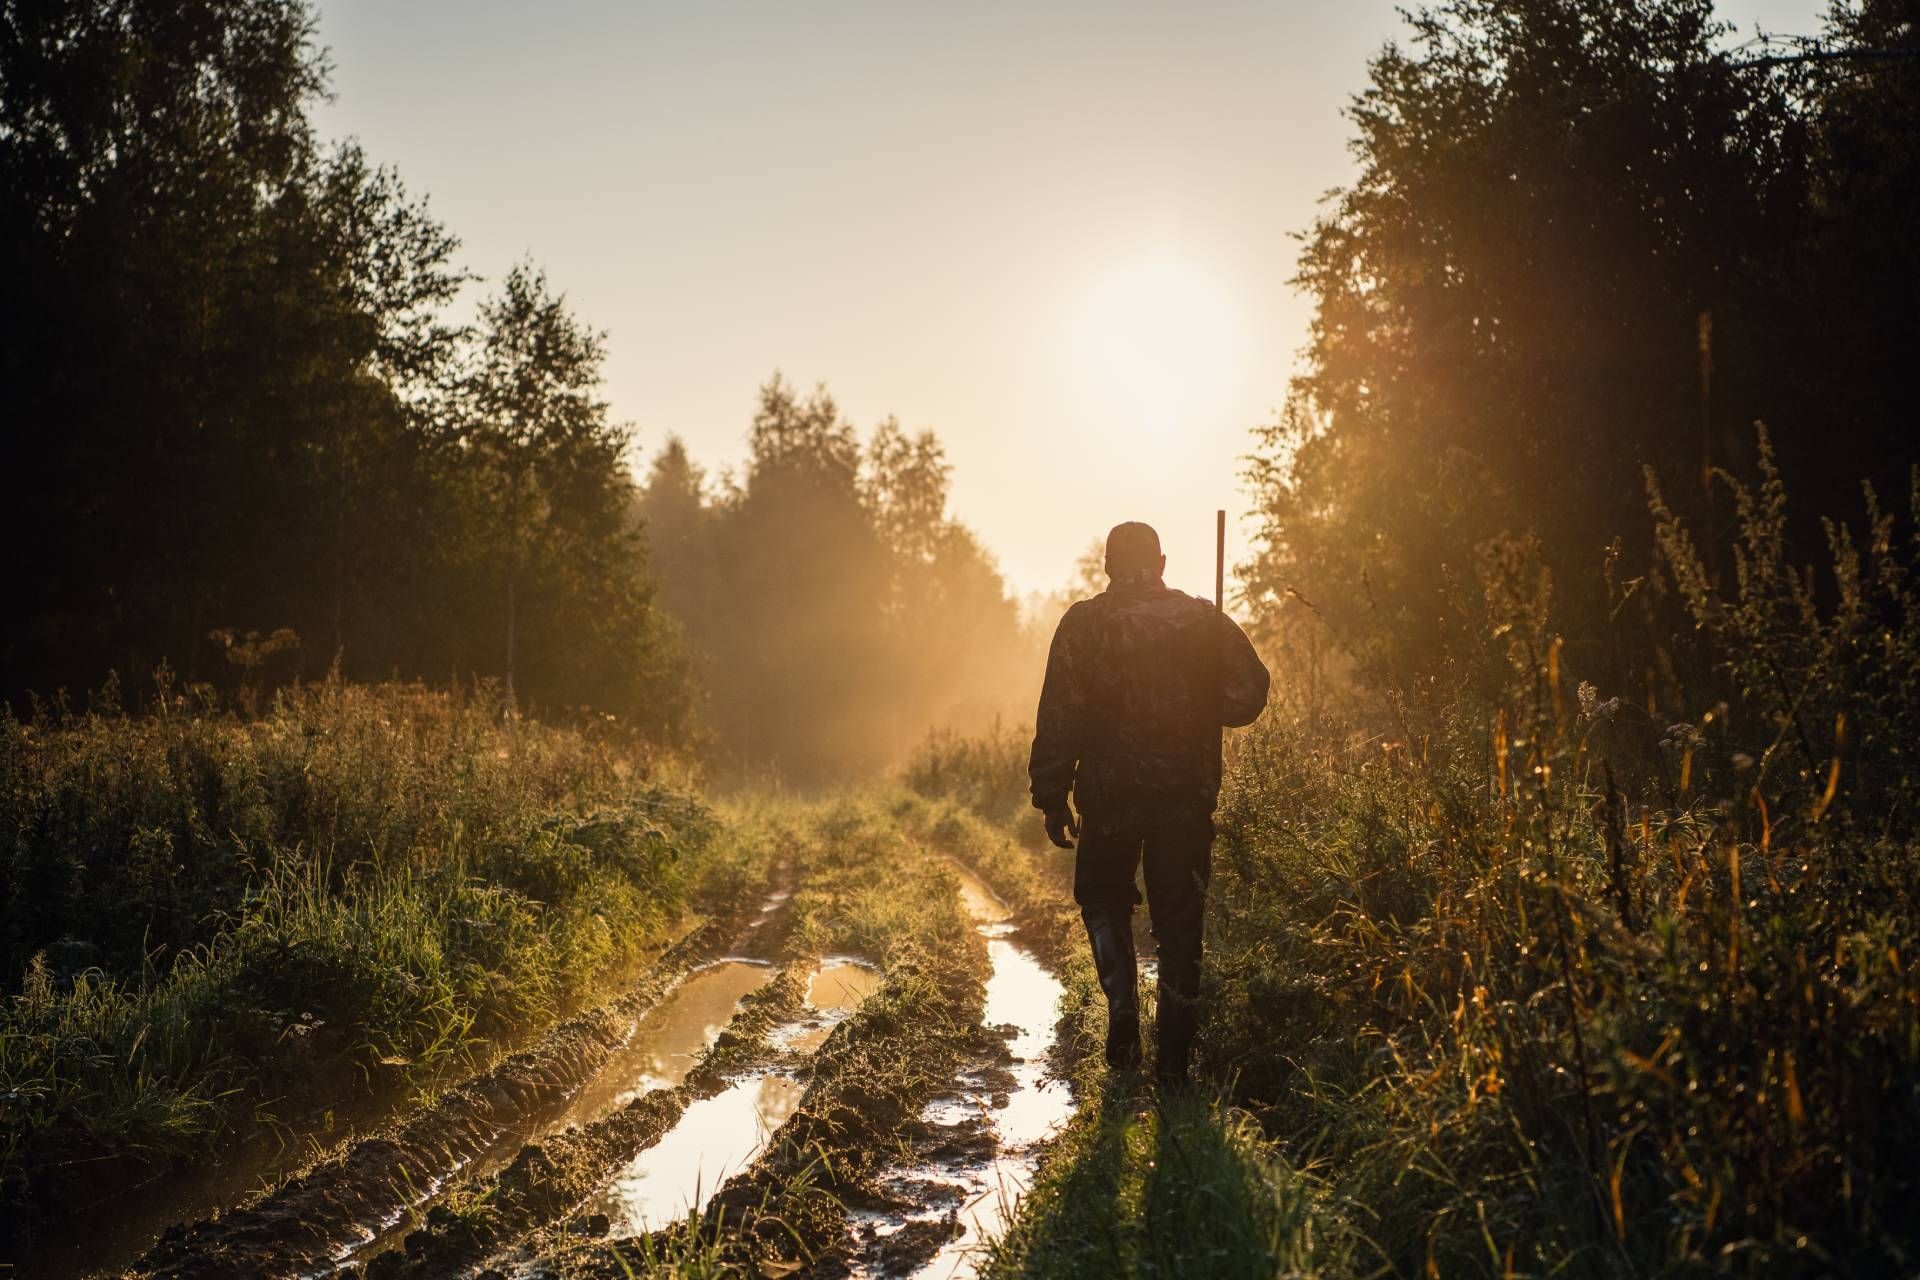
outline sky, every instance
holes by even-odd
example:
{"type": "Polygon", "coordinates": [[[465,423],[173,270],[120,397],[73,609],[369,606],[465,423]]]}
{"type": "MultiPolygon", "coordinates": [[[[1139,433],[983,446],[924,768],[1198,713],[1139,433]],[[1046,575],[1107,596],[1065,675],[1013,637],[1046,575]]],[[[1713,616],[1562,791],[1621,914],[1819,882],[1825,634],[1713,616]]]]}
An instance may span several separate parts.
{"type": "MultiPolygon", "coordinates": [[[[634,425],[636,470],[674,433],[712,473],[741,462],[758,387],[776,371],[803,389],[823,383],[863,434],[887,417],[939,434],[953,466],[952,510],[987,543],[1017,594],[1067,584],[1077,556],[1115,522],[1142,518],[1161,531],[1171,585],[1212,596],[1214,509],[1229,510],[1229,561],[1243,554],[1252,525],[1240,473],[1251,427],[1273,419],[1306,339],[1311,303],[1287,282],[1322,197],[1356,172],[1342,107],[1364,84],[1367,58],[1404,30],[1390,0],[1174,3],[592,2],[585,0],[319,0],[319,39],[329,50],[334,98],[317,113],[326,135],[357,137],[375,162],[391,165],[463,242],[458,262],[492,284],[522,259],[539,264],[582,321],[608,333],[605,394],[615,419],[634,425]]],[[[1726,0],[1720,11],[1742,31],[1813,32],[1825,0],[1726,0]]]]}

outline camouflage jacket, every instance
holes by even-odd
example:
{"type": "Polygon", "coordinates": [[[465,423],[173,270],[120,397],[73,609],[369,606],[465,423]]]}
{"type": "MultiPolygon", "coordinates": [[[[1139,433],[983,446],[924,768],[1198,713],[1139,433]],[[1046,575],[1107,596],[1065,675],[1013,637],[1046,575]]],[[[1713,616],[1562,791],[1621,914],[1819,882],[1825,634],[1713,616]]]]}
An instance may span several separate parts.
{"type": "Polygon", "coordinates": [[[1073,795],[1078,808],[1101,819],[1121,818],[1144,809],[1190,803],[1211,812],[1220,788],[1218,737],[1221,727],[1250,724],[1265,707],[1270,675],[1243,632],[1208,602],[1168,588],[1157,577],[1119,583],[1094,598],[1073,604],[1059,624],[1050,649],[1029,768],[1034,806],[1047,811],[1073,795]]]}

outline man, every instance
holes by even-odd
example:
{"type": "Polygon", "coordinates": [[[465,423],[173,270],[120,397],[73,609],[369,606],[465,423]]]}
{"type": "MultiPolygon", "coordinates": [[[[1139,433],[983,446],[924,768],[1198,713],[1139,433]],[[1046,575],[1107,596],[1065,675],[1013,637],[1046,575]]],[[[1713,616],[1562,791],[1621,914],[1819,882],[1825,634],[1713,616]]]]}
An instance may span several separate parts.
{"type": "Polygon", "coordinates": [[[1164,1088],[1184,1087],[1196,1020],[1203,910],[1220,777],[1220,728],[1250,724],[1265,707],[1270,675],[1239,627],[1207,602],[1166,587],[1158,534],[1144,523],[1126,522],[1110,531],[1104,554],[1109,590],[1072,606],[1061,620],[1050,649],[1030,760],[1032,795],[1054,845],[1077,849],[1074,887],[1109,1010],[1105,1061],[1114,1069],[1137,1068],[1141,1053],[1132,913],[1139,900],[1134,878],[1143,861],[1149,911],[1160,958],[1156,1077],[1164,1088]]]}

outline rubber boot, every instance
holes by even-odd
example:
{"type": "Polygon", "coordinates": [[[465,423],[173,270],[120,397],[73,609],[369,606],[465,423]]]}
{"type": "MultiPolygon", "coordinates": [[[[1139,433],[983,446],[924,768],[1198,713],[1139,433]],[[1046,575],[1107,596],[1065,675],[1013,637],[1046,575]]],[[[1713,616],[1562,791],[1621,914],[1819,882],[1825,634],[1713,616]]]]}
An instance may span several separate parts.
{"type": "Polygon", "coordinates": [[[1157,997],[1156,1061],[1155,1070],[1157,1084],[1162,1090],[1173,1091],[1188,1087],[1191,1052],[1196,1033],[1200,979],[1198,948],[1190,945],[1197,940],[1198,931],[1196,927],[1176,933],[1167,929],[1160,948],[1160,967],[1157,997]]]}
{"type": "Polygon", "coordinates": [[[1139,1067],[1141,1052],[1136,960],[1131,927],[1131,906],[1083,906],[1082,914],[1090,942],[1098,979],[1107,1001],[1108,1021],[1105,1056],[1108,1067],[1117,1070],[1131,1070],[1139,1067]]]}
{"type": "Polygon", "coordinates": [[[1190,1087],[1189,1064],[1196,1027],[1195,1000],[1171,989],[1163,981],[1158,994],[1158,1016],[1156,1036],[1156,1085],[1163,1092],[1181,1091],[1190,1087]]]}

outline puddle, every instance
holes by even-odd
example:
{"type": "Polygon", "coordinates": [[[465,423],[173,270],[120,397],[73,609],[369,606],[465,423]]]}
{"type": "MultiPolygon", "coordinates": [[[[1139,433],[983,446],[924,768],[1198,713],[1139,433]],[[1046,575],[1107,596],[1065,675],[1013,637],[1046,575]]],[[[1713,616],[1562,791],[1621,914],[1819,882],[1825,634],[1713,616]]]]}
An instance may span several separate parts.
{"type": "MultiPolygon", "coordinates": [[[[528,1116],[505,1132],[483,1153],[453,1173],[482,1177],[504,1169],[526,1143],[573,1126],[584,1126],[613,1113],[651,1089],[676,1086],[736,1012],[742,999],[771,980],[773,968],[761,961],[725,959],[693,971],[659,1003],[642,1016],[627,1043],[614,1051],[600,1071],[559,1111],[528,1116]]],[[[340,1258],[341,1262],[355,1261],[400,1245],[424,1214],[454,1182],[452,1173],[435,1182],[427,1196],[340,1258]]]]}
{"type": "MultiPolygon", "coordinates": [[[[793,1113],[805,1086],[785,1074],[764,1073],[740,1079],[716,1096],[693,1103],[660,1141],[638,1155],[597,1197],[588,1211],[607,1214],[615,1234],[636,1234],[668,1225],[702,1209],[707,1198],[727,1179],[757,1158],[771,1133],[793,1113]]],[[[827,957],[809,980],[806,997],[809,1010],[803,1018],[769,1034],[772,1044],[806,1053],[815,1048],[880,985],[881,975],[871,966],[853,957],[827,957]]]]}
{"type": "Polygon", "coordinates": [[[586,1125],[618,1110],[650,1090],[680,1084],[696,1060],[736,1012],[742,999],[769,982],[774,970],[764,962],[727,959],[695,971],[663,1001],[642,1018],[628,1043],[613,1053],[604,1068],[577,1094],[565,1112],[541,1128],[555,1133],[571,1125],[586,1125]]]}
{"type": "Polygon", "coordinates": [[[703,1207],[706,1199],[729,1177],[746,1167],[759,1153],[769,1135],[794,1111],[805,1086],[783,1074],[745,1077],[716,1096],[690,1104],[676,1125],[662,1139],[635,1158],[592,1202],[587,1211],[607,1214],[615,1236],[637,1234],[672,1224],[703,1207]]]}
{"type": "Polygon", "coordinates": [[[805,999],[810,1009],[806,1017],[794,1024],[777,1030],[769,1037],[776,1046],[798,1053],[809,1053],[821,1046],[835,1027],[857,1008],[881,983],[881,974],[864,960],[843,956],[830,956],[822,959],[821,968],[810,977],[805,999]]]}
{"type": "Polygon", "coordinates": [[[836,1013],[843,1017],[858,1007],[880,984],[880,973],[863,961],[845,957],[828,957],[810,980],[806,997],[808,1004],[817,1010],[827,1013],[836,1013]]]}
{"type": "Polygon", "coordinates": [[[983,881],[962,865],[954,864],[963,904],[985,938],[992,972],[986,984],[985,1025],[1016,1029],[1007,1044],[1012,1060],[1005,1073],[961,1077],[959,1093],[931,1102],[921,1117],[930,1124],[950,1127],[981,1116],[994,1139],[992,1155],[955,1167],[906,1169],[888,1179],[904,1198],[928,1206],[921,1214],[870,1223],[875,1237],[883,1240],[913,1225],[943,1218],[956,1199],[958,1234],[911,1274],[931,1280],[976,1276],[983,1243],[1003,1231],[1037,1169],[1037,1144],[1057,1130],[1071,1115],[1073,1104],[1067,1085],[1047,1075],[1044,1057],[1051,1042],[1062,987],[1031,953],[1009,937],[1011,912],[983,881]]]}
{"type": "Polygon", "coordinates": [[[959,882],[959,891],[963,909],[977,926],[1004,924],[1012,918],[1012,912],[990,887],[969,869],[958,863],[949,863],[959,882]]]}

